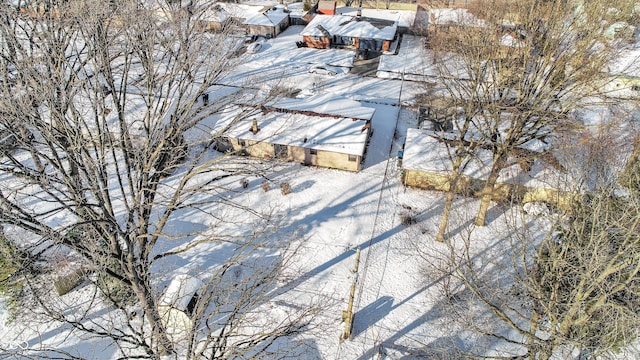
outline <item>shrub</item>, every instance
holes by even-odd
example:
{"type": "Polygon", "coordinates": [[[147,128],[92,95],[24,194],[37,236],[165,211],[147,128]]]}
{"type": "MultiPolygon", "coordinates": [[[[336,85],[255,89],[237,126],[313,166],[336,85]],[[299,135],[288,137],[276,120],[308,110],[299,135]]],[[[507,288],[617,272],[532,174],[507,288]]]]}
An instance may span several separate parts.
{"type": "MultiPolygon", "coordinates": [[[[108,257],[106,251],[102,258],[100,266],[95,271],[95,283],[101,291],[105,300],[120,308],[134,304],[135,295],[132,289],[126,284],[113,275],[108,273],[107,269],[118,275],[122,275],[119,270],[116,260],[108,257]]],[[[85,238],[90,237],[97,239],[101,239],[100,234],[96,233],[95,229],[88,225],[75,225],[64,235],[72,241],[78,242],[85,238]]],[[[108,246],[103,243],[105,250],[108,246]]]]}
{"type": "Polygon", "coordinates": [[[25,253],[5,237],[0,234],[0,294],[5,300],[5,307],[9,314],[10,321],[14,318],[17,310],[20,305],[23,293],[23,284],[20,278],[21,272],[25,270],[25,264],[28,260],[25,253]]]}
{"type": "MultiPolygon", "coordinates": [[[[96,284],[100,289],[105,299],[117,307],[122,309],[129,305],[135,304],[135,294],[129,286],[117,278],[107,273],[106,269],[97,270],[96,284]]],[[[105,266],[110,268],[113,271],[117,273],[115,264],[115,260],[110,259],[106,262],[105,266]]]]}
{"type": "Polygon", "coordinates": [[[81,284],[86,280],[86,272],[84,268],[77,268],[69,273],[61,275],[54,279],[53,283],[57,293],[61,296],[69,292],[77,287],[81,284]]]}
{"type": "Polygon", "coordinates": [[[270,186],[268,181],[264,180],[261,184],[261,186],[264,192],[268,192],[270,190],[270,186]]]}
{"type": "Polygon", "coordinates": [[[283,182],[285,183],[281,183],[280,187],[282,195],[286,195],[290,193],[291,191],[291,187],[289,183],[287,182],[283,182]]]}
{"type": "Polygon", "coordinates": [[[405,226],[409,226],[414,224],[417,222],[415,216],[412,214],[408,212],[404,212],[400,214],[400,220],[401,224],[405,226]]]}

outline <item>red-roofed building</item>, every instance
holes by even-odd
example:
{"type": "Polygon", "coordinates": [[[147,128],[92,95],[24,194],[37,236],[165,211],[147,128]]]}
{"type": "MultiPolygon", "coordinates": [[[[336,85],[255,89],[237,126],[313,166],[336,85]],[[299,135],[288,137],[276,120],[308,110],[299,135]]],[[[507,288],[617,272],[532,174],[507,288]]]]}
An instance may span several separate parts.
{"type": "Polygon", "coordinates": [[[308,47],[319,48],[328,48],[333,47],[352,48],[357,50],[380,51],[389,51],[392,42],[396,39],[398,31],[398,25],[396,21],[370,18],[358,16],[332,15],[316,15],[312,21],[304,28],[300,34],[308,47]]]}

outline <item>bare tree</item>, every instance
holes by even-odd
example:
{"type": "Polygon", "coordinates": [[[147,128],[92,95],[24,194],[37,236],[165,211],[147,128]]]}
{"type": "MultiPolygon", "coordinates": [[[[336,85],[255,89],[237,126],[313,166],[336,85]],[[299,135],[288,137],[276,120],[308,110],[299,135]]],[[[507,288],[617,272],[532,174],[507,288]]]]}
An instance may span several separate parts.
{"type": "MultiPolygon", "coordinates": [[[[53,2],[47,0],[30,3],[28,9],[19,10],[5,3],[1,9],[2,52],[0,122],[4,136],[0,172],[10,178],[0,192],[0,222],[29,232],[35,239],[24,245],[40,260],[61,249],[78,255],[95,275],[92,279],[101,287],[101,293],[115,304],[118,321],[93,321],[88,311],[99,302],[92,297],[87,308],[71,315],[61,303],[41,294],[47,287],[27,276],[34,300],[43,314],[91,336],[110,339],[124,358],[130,356],[156,358],[162,354],[186,354],[184,349],[178,346],[160,310],[159,269],[170,273],[171,259],[206,244],[223,244],[238,248],[212,273],[206,275],[186,346],[191,357],[221,358],[257,356],[278,338],[302,332],[312,310],[298,307],[276,323],[257,329],[248,327],[250,315],[270,299],[275,282],[292,253],[285,238],[274,242],[270,214],[259,213],[220,195],[234,190],[225,180],[237,175],[261,175],[262,164],[213,152],[210,147],[225,130],[211,128],[210,117],[241,97],[241,92],[212,87],[240,61],[235,55],[236,42],[224,32],[215,34],[203,32],[199,16],[208,3],[154,2],[150,5],[134,1],[103,2],[95,1],[53,2]],[[168,231],[174,219],[189,210],[209,216],[203,230],[168,231]],[[223,274],[232,266],[244,267],[247,279],[232,286],[223,274]],[[256,255],[279,256],[279,261],[248,265],[247,260],[256,255]],[[256,224],[246,232],[231,229],[236,220],[256,224]],[[185,243],[172,249],[167,251],[167,243],[185,243]]],[[[40,348],[67,357],[73,357],[61,350],[40,348]]],[[[243,113],[234,122],[243,121],[243,113]]]]}
{"type": "MultiPolygon", "coordinates": [[[[638,215],[639,205],[636,188],[622,196],[615,182],[605,182],[598,190],[579,199],[566,211],[536,219],[517,210],[504,216],[503,231],[496,231],[496,241],[480,246],[472,230],[440,246],[438,255],[423,252],[422,256],[438,269],[449,287],[445,311],[475,342],[455,351],[473,358],[547,359],[553,357],[566,358],[580,354],[584,357],[612,358],[626,352],[635,341],[640,318],[638,311],[639,260],[638,215]]],[[[605,143],[620,149],[621,142],[615,135],[592,137],[597,143],[585,144],[574,151],[582,155],[575,165],[594,167],[575,173],[590,174],[594,171],[607,178],[617,166],[620,152],[611,151],[599,143],[605,143]]]]}
{"type": "Polygon", "coordinates": [[[440,189],[446,191],[445,203],[442,216],[436,237],[437,241],[441,242],[445,240],[451,211],[456,194],[469,194],[468,184],[463,181],[465,168],[474,158],[479,143],[468,140],[473,123],[475,109],[469,106],[470,102],[458,103],[455,96],[438,96],[433,93],[424,98],[422,111],[426,112],[424,121],[430,121],[433,129],[427,136],[431,136],[439,141],[446,150],[446,160],[450,168],[447,174],[446,184],[441,184],[440,189]]]}
{"type": "Polygon", "coordinates": [[[487,211],[501,170],[512,165],[516,149],[535,140],[546,142],[555,131],[570,124],[570,112],[601,95],[608,76],[605,69],[620,49],[621,41],[608,38],[607,29],[618,21],[631,21],[631,4],[624,1],[616,3],[614,9],[609,2],[597,1],[541,1],[518,0],[514,1],[479,1],[471,10],[476,17],[474,21],[469,20],[470,13],[455,23],[431,26],[429,43],[434,49],[436,56],[436,67],[451,95],[461,102],[469,102],[475,109],[473,133],[493,155],[475,225],[485,225],[487,211]],[[452,75],[449,68],[455,61],[468,72],[452,75]]]}

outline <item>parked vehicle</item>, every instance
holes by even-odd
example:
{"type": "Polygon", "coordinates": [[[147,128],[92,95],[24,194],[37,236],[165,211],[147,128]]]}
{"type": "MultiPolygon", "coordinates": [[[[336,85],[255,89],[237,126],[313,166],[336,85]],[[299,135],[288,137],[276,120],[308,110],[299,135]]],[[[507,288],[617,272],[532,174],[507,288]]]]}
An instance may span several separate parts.
{"type": "Polygon", "coordinates": [[[253,34],[249,34],[245,36],[244,41],[245,44],[249,44],[254,42],[258,39],[258,35],[253,34]]]}
{"type": "Polygon", "coordinates": [[[258,42],[255,42],[248,45],[247,45],[246,49],[246,53],[253,54],[259,52],[262,48],[262,43],[258,42]]]}
{"type": "Polygon", "coordinates": [[[308,68],[309,73],[328,75],[332,76],[336,75],[340,72],[341,72],[339,68],[335,67],[325,64],[313,64],[308,68]]]}

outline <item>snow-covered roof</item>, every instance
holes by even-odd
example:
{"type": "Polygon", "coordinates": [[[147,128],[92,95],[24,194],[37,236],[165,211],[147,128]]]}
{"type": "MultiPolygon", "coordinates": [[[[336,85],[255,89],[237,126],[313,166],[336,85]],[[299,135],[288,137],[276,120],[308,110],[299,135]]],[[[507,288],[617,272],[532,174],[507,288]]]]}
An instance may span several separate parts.
{"type": "Polygon", "coordinates": [[[189,303],[192,299],[195,293],[203,286],[203,282],[196,278],[186,274],[182,274],[177,276],[171,281],[159,303],[160,306],[168,306],[182,311],[186,310],[189,303]]]}
{"type": "MultiPolygon", "coordinates": [[[[264,114],[260,111],[255,111],[234,124],[225,132],[225,136],[246,140],[321,150],[353,155],[362,155],[366,146],[367,138],[367,131],[363,131],[364,121],[341,117],[312,116],[301,114],[272,111],[264,114]],[[251,131],[252,124],[255,119],[260,130],[255,134],[251,131]]],[[[216,119],[214,131],[224,128],[233,122],[244,109],[238,106],[234,106],[219,114],[215,115],[216,119]]]]}
{"type": "Polygon", "coordinates": [[[243,24],[246,25],[269,26],[274,26],[284,21],[289,15],[289,13],[284,11],[284,9],[279,7],[274,7],[262,12],[257,13],[247,17],[243,24]]]}
{"type": "Polygon", "coordinates": [[[396,34],[398,25],[396,21],[341,15],[316,15],[313,19],[302,31],[299,35],[306,36],[317,36],[321,37],[326,36],[322,29],[333,35],[355,38],[387,40],[393,40],[396,34]]]}
{"type": "MultiPolygon", "coordinates": [[[[450,155],[449,150],[445,144],[437,139],[437,135],[433,131],[409,128],[407,134],[403,158],[403,169],[448,174],[452,169],[450,155]]],[[[568,176],[543,161],[536,160],[528,171],[523,170],[518,164],[514,164],[502,170],[497,181],[503,183],[516,184],[533,188],[563,189],[569,185],[568,176]]],[[[488,176],[492,162],[492,153],[487,150],[479,149],[469,161],[463,171],[463,175],[480,180],[486,180],[488,176]]]]}
{"type": "Polygon", "coordinates": [[[245,19],[259,14],[264,10],[264,6],[234,3],[224,2],[215,2],[217,3],[207,4],[205,12],[209,16],[218,17],[216,16],[221,16],[225,18],[230,17],[241,19],[245,19]],[[212,14],[218,14],[216,15],[210,15],[212,14]]]}
{"type": "Polygon", "coordinates": [[[199,17],[199,20],[213,22],[219,22],[221,23],[225,21],[230,17],[228,13],[225,8],[219,5],[215,5],[213,6],[207,6],[202,12],[199,17]]]}
{"type": "MultiPolygon", "coordinates": [[[[399,27],[410,27],[413,23],[415,19],[416,11],[402,10],[371,9],[363,8],[361,9],[361,15],[366,18],[380,19],[392,21],[396,21],[399,27]]],[[[336,10],[341,15],[346,15],[355,16],[360,8],[343,7],[336,10]]]]}
{"type": "Polygon", "coordinates": [[[441,9],[435,9],[429,10],[429,23],[439,25],[449,25],[472,26],[484,26],[485,22],[482,20],[477,18],[466,9],[462,8],[455,9],[451,8],[443,8],[441,9]]]}
{"type": "MultiPolygon", "coordinates": [[[[449,153],[446,144],[438,140],[437,135],[433,131],[409,128],[407,132],[403,157],[403,168],[411,170],[448,174],[452,169],[449,153]]],[[[478,156],[474,157],[465,168],[464,175],[479,179],[486,179],[489,169],[484,164],[490,163],[491,159],[491,153],[487,151],[480,151],[478,156]]]]}
{"type": "Polygon", "coordinates": [[[276,108],[297,111],[305,111],[322,114],[365,120],[371,120],[375,112],[374,108],[362,106],[360,102],[339,96],[335,94],[324,93],[301,99],[295,98],[289,98],[276,102],[272,106],[276,108]]]}

